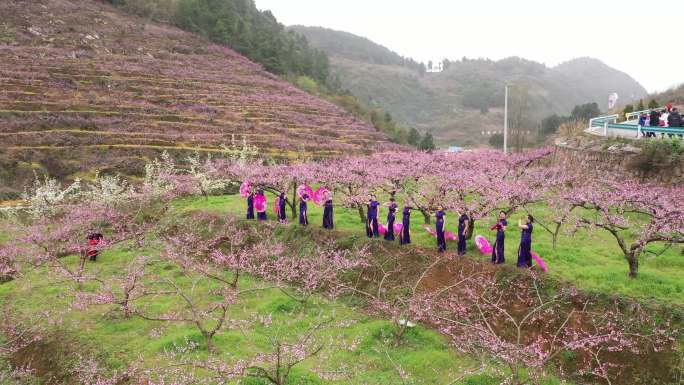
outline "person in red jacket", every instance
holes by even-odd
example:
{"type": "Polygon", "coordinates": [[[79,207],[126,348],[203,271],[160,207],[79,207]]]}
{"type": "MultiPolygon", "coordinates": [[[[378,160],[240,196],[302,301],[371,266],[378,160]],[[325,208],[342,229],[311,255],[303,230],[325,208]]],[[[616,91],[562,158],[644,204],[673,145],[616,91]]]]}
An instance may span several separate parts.
{"type": "Polygon", "coordinates": [[[88,246],[86,250],[86,253],[90,261],[96,261],[99,251],[97,246],[99,245],[103,238],[103,234],[95,232],[91,232],[87,237],[88,246]]]}

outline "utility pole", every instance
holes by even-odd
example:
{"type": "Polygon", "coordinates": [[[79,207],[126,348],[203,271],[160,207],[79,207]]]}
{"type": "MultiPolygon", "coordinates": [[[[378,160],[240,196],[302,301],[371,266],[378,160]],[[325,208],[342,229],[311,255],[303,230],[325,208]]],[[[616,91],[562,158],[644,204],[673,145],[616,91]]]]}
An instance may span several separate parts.
{"type": "Polygon", "coordinates": [[[504,115],[504,153],[508,154],[508,89],[509,85],[505,85],[505,94],[504,115]]]}

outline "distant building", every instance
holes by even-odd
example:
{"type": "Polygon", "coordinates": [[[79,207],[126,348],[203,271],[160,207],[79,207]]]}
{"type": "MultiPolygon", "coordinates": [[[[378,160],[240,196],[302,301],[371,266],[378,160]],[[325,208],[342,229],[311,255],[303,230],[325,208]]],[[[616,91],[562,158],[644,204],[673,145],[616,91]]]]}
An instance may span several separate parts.
{"type": "Polygon", "coordinates": [[[451,153],[459,153],[464,151],[465,150],[461,147],[457,146],[450,146],[447,151],[451,153]]]}

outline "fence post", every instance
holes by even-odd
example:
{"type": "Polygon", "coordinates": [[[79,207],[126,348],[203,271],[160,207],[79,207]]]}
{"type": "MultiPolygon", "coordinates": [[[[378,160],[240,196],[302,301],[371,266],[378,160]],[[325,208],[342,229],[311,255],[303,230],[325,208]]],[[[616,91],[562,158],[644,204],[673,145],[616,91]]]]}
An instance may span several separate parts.
{"type": "Polygon", "coordinates": [[[605,121],[604,122],[604,136],[608,137],[607,136],[608,124],[607,120],[605,121]]]}

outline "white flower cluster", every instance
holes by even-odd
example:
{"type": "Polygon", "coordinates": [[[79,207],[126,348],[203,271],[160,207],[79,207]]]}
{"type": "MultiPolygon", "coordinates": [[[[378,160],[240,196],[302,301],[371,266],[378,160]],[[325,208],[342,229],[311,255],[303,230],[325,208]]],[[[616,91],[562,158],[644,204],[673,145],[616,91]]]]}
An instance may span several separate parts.
{"type": "Polygon", "coordinates": [[[241,141],[236,141],[234,133],[231,138],[231,145],[222,145],[223,150],[229,153],[228,157],[231,163],[244,166],[251,161],[257,158],[259,151],[257,146],[249,144],[244,136],[243,136],[241,141]]]}
{"type": "Polygon", "coordinates": [[[172,190],[175,186],[171,176],[176,175],[177,169],[174,161],[168,153],[169,152],[164,151],[161,156],[161,160],[156,158],[151,162],[146,164],[145,169],[145,176],[143,184],[143,190],[155,197],[161,196],[172,190]]]}
{"type": "Polygon", "coordinates": [[[117,175],[115,176],[101,176],[98,171],[93,182],[88,184],[88,188],[82,194],[86,199],[110,205],[121,203],[131,198],[135,194],[135,190],[121,177],[117,175]]]}
{"type": "Polygon", "coordinates": [[[55,179],[45,177],[42,181],[36,176],[33,186],[29,188],[22,194],[22,198],[28,206],[29,213],[35,217],[48,217],[53,215],[65,204],[78,197],[81,187],[80,179],[76,179],[74,183],[65,188],[55,179]]]}
{"type": "Polygon", "coordinates": [[[188,157],[187,160],[190,166],[189,174],[193,177],[201,193],[205,196],[215,191],[223,189],[230,184],[230,181],[217,176],[221,174],[216,169],[212,161],[211,155],[207,155],[206,160],[202,161],[201,156],[197,153],[188,157]]]}

